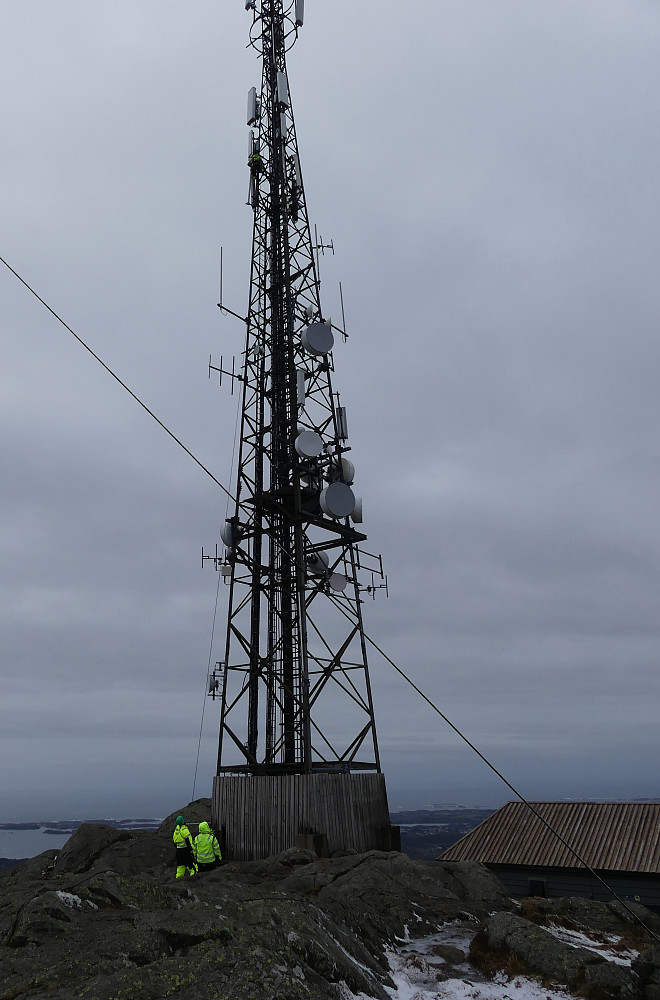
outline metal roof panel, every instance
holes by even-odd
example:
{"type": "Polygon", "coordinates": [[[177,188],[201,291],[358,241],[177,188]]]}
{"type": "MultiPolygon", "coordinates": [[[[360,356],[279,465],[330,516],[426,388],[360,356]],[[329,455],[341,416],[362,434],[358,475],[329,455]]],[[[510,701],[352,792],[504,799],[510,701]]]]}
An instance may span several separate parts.
{"type": "MultiPolygon", "coordinates": [[[[589,866],[597,870],[660,874],[660,803],[613,802],[532,802],[534,809],[589,866]]],[[[489,864],[576,868],[583,867],[569,848],[558,839],[524,803],[513,801],[503,806],[441,855],[440,860],[471,860],[489,864]]]]}

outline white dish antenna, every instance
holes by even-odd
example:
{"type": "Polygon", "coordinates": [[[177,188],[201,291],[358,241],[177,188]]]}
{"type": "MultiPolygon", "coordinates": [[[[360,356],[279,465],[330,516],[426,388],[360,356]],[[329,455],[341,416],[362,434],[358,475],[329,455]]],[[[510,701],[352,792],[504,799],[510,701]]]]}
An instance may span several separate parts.
{"type": "Polygon", "coordinates": [[[302,458],[309,459],[316,458],[323,452],[323,441],[320,435],[316,431],[303,430],[297,437],[295,441],[295,449],[298,455],[302,458]]]}
{"type": "Polygon", "coordinates": [[[355,468],[354,463],[342,455],[341,458],[337,459],[333,465],[332,470],[333,477],[342,480],[349,485],[352,485],[355,477],[355,468]]]}
{"type": "Polygon", "coordinates": [[[310,552],[307,557],[307,568],[310,575],[319,576],[324,576],[327,571],[329,563],[329,557],[324,550],[310,552]]]}
{"type": "Polygon", "coordinates": [[[328,354],[332,349],[334,345],[334,337],[330,325],[326,323],[313,323],[301,332],[301,342],[308,354],[318,357],[328,354]]]}
{"type": "Polygon", "coordinates": [[[343,592],[346,588],[348,581],[345,575],[338,573],[331,573],[329,579],[329,584],[332,590],[339,592],[343,592]]]}
{"type": "Polygon", "coordinates": [[[346,484],[341,482],[333,482],[321,492],[319,500],[322,511],[327,515],[335,519],[344,518],[350,516],[354,511],[356,503],[354,494],[350,487],[346,484]]]}

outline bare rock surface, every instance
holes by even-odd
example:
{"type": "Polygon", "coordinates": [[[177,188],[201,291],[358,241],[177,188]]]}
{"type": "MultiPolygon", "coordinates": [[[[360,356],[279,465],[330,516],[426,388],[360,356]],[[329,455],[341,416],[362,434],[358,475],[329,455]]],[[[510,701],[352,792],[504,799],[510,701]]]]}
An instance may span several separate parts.
{"type": "Polygon", "coordinates": [[[660,944],[656,943],[639,955],[633,964],[633,969],[639,978],[642,996],[646,1000],[660,1000],[660,944]]]}
{"type": "Polygon", "coordinates": [[[642,905],[633,901],[627,901],[624,905],[614,898],[611,902],[605,902],[574,897],[547,899],[534,897],[527,901],[528,908],[535,908],[544,918],[544,922],[557,922],[607,933],[619,933],[623,923],[633,927],[638,927],[640,923],[660,935],[660,917],[642,905]]]}
{"type": "Polygon", "coordinates": [[[183,814],[187,823],[189,824],[193,835],[197,833],[198,824],[203,821],[211,823],[211,798],[199,798],[188,804],[184,809],[180,809],[172,813],[164,819],[157,832],[162,837],[170,844],[173,830],[176,825],[176,819],[179,814],[183,814]]]}
{"type": "MultiPolygon", "coordinates": [[[[545,980],[583,991],[590,986],[599,988],[600,992],[613,997],[631,997],[639,995],[639,980],[630,967],[608,960],[601,952],[587,946],[567,943],[556,936],[550,930],[516,914],[500,912],[491,916],[486,923],[485,930],[489,947],[496,952],[512,954],[530,971],[541,975],[545,980]]],[[[570,900],[579,906],[582,900],[570,900]]],[[[617,927],[621,932],[621,922],[617,927]]]]}
{"type": "MultiPolygon", "coordinates": [[[[319,860],[312,852],[293,849],[261,861],[227,864],[200,877],[175,880],[170,848],[171,827],[157,834],[92,825],[81,826],[59,853],[50,850],[24,865],[0,873],[0,1000],[37,997],[47,1000],[159,1000],[168,996],[178,1000],[337,1000],[348,993],[387,1000],[392,985],[384,950],[399,941],[431,935],[449,923],[485,928],[495,950],[519,953],[533,972],[567,984],[593,984],[605,995],[620,997],[638,978],[627,968],[611,974],[610,963],[551,938],[547,930],[525,919],[494,876],[476,864],[413,861],[398,852],[370,852],[319,860]]],[[[466,956],[460,948],[438,944],[438,961],[461,964],[466,956]]],[[[655,1000],[655,966],[646,962],[647,1000],[655,1000]]],[[[186,819],[195,823],[193,808],[186,808],[186,819]]]]}

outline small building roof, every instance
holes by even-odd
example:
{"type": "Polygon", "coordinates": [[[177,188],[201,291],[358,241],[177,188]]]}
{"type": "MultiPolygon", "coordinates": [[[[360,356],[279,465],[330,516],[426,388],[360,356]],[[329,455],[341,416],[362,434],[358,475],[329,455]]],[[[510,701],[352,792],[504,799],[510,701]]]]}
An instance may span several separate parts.
{"type": "MultiPolygon", "coordinates": [[[[618,802],[532,802],[534,809],[580,856],[594,870],[660,874],[660,803],[618,802]]],[[[469,860],[495,865],[565,868],[579,869],[583,866],[564,844],[521,802],[511,800],[440,855],[438,860],[449,861],[469,860]]]]}

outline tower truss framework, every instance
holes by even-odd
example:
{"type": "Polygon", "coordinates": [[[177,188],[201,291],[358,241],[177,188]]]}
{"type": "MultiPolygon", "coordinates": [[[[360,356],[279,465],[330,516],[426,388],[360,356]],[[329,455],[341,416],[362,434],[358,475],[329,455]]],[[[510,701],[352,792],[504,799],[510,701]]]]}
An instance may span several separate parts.
{"type": "MultiPolygon", "coordinates": [[[[227,829],[227,809],[260,809],[261,794],[289,799],[295,777],[296,799],[280,841],[270,838],[267,846],[234,845],[234,856],[290,846],[293,834],[318,833],[318,795],[342,802],[348,788],[364,799],[374,798],[372,819],[379,829],[388,823],[362,617],[363,596],[382,572],[381,560],[365,551],[360,499],[355,498],[346,413],[333,386],[335,342],[346,334],[322,311],[317,247],[309,223],[285,55],[296,39],[303,20],[302,0],[247,0],[252,17],[250,41],[261,57],[262,80],[248,95],[249,151],[249,202],[254,214],[249,304],[240,380],[242,391],[236,507],[221,531],[226,548],[221,569],[230,584],[224,658],[214,673],[211,690],[220,694],[220,729],[213,809],[218,823],[227,829]],[[330,793],[328,783],[343,780],[342,790],[330,793]],[[320,774],[328,777],[303,783],[320,774]]],[[[363,829],[358,838],[360,848],[384,846],[363,829]]],[[[335,846],[351,846],[351,835],[342,837],[340,821],[335,846]]],[[[350,790],[344,808],[354,813],[350,790]]]]}

